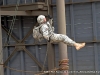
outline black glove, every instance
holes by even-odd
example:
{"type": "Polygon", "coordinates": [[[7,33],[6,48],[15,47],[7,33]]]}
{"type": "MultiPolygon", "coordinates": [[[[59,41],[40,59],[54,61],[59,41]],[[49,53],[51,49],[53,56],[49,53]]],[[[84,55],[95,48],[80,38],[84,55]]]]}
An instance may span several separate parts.
{"type": "Polygon", "coordinates": [[[52,18],[49,14],[48,17],[49,19],[53,19],[52,18]]]}

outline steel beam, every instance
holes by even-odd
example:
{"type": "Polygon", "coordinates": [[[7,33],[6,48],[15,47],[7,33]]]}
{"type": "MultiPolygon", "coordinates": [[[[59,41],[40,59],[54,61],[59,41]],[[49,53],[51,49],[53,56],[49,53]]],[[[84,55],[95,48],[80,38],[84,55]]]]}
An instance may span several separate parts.
{"type": "Polygon", "coordinates": [[[12,34],[7,33],[10,32],[6,29],[8,28],[6,28],[3,26],[2,25],[2,29],[4,29],[4,31],[8,34],[6,35],[11,35],[11,36],[15,41],[16,42],[18,43],[19,42],[17,38],[12,34]]]}
{"type": "Polygon", "coordinates": [[[34,62],[35,60],[36,65],[37,63],[38,65],[42,70],[43,66],[35,57],[36,56],[34,56],[25,48],[23,48],[26,53],[31,57],[34,62]]]}
{"type": "Polygon", "coordinates": [[[47,45],[47,43],[36,43],[38,44],[34,43],[32,44],[19,44],[7,45],[3,45],[6,46],[10,46],[8,47],[12,46],[10,47],[17,46],[30,46],[41,45],[47,45]]]}
{"type": "MultiPolygon", "coordinates": [[[[37,3],[27,4],[22,4],[18,6],[18,11],[22,11],[35,10],[39,10],[39,9],[43,10],[47,10],[47,7],[44,2],[35,2],[37,3]]],[[[3,11],[15,11],[16,5],[3,5],[5,6],[0,6],[2,12],[3,11]]]]}
{"type": "Polygon", "coordinates": [[[28,12],[24,11],[0,11],[0,15],[10,15],[11,16],[15,15],[22,16],[20,15],[25,16],[26,15],[27,16],[31,16],[31,12],[29,10],[28,12]]]}
{"type": "Polygon", "coordinates": [[[93,40],[96,41],[97,39],[97,29],[96,16],[96,12],[95,3],[92,3],[92,14],[93,26],[93,40]]]}
{"type": "MultiPolygon", "coordinates": [[[[2,34],[1,21],[1,14],[0,17],[0,36],[1,34],[0,39],[0,64],[3,64],[3,55],[2,42],[2,34]]],[[[0,75],[4,75],[4,72],[3,65],[0,65],[0,75]]],[[[1,8],[0,10],[1,12],[1,8]]]]}
{"type": "MultiPolygon", "coordinates": [[[[54,45],[49,43],[49,41],[47,45],[48,53],[48,70],[54,69],[55,67],[55,56],[54,45]]],[[[55,73],[49,73],[49,75],[55,75],[55,73]]]]}
{"type": "MultiPolygon", "coordinates": [[[[5,51],[7,52],[5,52],[7,57],[5,58],[8,58],[10,53],[10,51],[9,47],[4,48],[7,49],[5,51]]],[[[8,75],[11,75],[11,73],[10,69],[6,68],[7,72],[8,75]]],[[[5,65],[10,66],[10,61],[7,61],[9,62],[5,65]]]]}
{"type": "MultiPolygon", "coordinates": [[[[6,58],[8,58],[9,57],[10,51],[9,51],[10,50],[9,47],[5,47],[6,50],[4,50],[4,53],[6,53],[6,58]],[[6,51],[6,52],[5,52],[6,51]]],[[[4,16],[4,26],[6,26],[7,29],[8,29],[8,25],[7,24],[9,23],[7,22],[7,17],[6,16],[4,16]]],[[[7,42],[7,44],[9,44],[9,38],[8,35],[5,35],[5,37],[7,37],[7,39],[4,41],[7,42]]],[[[6,70],[7,70],[7,73],[8,75],[11,75],[10,69],[7,68],[6,70]]],[[[7,66],[10,66],[10,62],[8,62],[7,66]]]]}
{"type": "MultiPolygon", "coordinates": [[[[59,32],[58,30],[59,34],[65,34],[66,36],[66,26],[65,13],[65,0],[58,0],[56,1],[57,5],[57,20],[58,28],[59,32]]],[[[67,45],[61,42],[60,44],[59,42],[59,48],[60,60],[67,59],[68,59],[67,52],[67,45]]],[[[68,72],[64,73],[60,74],[62,75],[68,75],[68,72]]],[[[67,65],[62,65],[61,63],[61,67],[63,67],[67,65]]]]}
{"type": "Polygon", "coordinates": [[[7,15],[14,16],[12,15],[23,16],[37,16],[41,14],[46,15],[47,15],[47,11],[38,10],[36,11],[0,11],[0,15],[7,15]]]}
{"type": "MultiPolygon", "coordinates": [[[[21,47],[21,49],[22,49],[31,57],[34,62],[35,60],[35,64],[36,62],[41,69],[43,68],[43,67],[41,63],[39,63],[39,61],[28,51],[25,47],[21,47]]],[[[17,52],[18,48],[19,47],[15,47],[15,48],[11,54],[8,58],[4,63],[4,65],[6,65],[13,55],[17,52]]],[[[45,67],[44,69],[46,70],[45,67]]]]}
{"type": "MultiPolygon", "coordinates": [[[[33,25],[32,29],[30,29],[28,33],[26,35],[22,40],[21,42],[23,42],[32,34],[34,26],[33,25]]],[[[38,23],[35,24],[35,25],[36,26],[38,23]]]]}
{"type": "MultiPolygon", "coordinates": [[[[40,58],[40,57],[38,45],[36,45],[35,48],[36,53],[36,57],[39,62],[40,58]]],[[[38,72],[40,69],[40,67],[38,65],[37,68],[38,72]]]]}
{"type": "Polygon", "coordinates": [[[41,14],[44,15],[48,15],[47,11],[38,10],[36,11],[32,11],[32,16],[37,16],[41,14]]]}
{"type": "Polygon", "coordinates": [[[13,55],[17,52],[17,48],[16,47],[8,58],[4,63],[4,65],[6,65],[13,55]]]}
{"type": "MultiPolygon", "coordinates": [[[[22,40],[23,36],[23,22],[22,18],[24,17],[19,17],[19,33],[20,31],[19,36],[20,40],[22,40]]],[[[21,67],[20,65],[21,70],[25,70],[25,66],[24,68],[25,64],[24,61],[25,63],[24,55],[24,51],[22,50],[20,51],[20,55],[21,67]]],[[[22,71],[21,75],[25,75],[24,71],[23,73],[22,71]]]]}

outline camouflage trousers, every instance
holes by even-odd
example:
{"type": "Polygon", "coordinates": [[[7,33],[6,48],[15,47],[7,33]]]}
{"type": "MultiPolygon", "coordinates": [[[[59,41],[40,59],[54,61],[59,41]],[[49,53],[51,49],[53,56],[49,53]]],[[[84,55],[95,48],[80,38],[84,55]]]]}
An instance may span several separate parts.
{"type": "Polygon", "coordinates": [[[73,44],[77,43],[71,39],[66,35],[62,34],[59,34],[53,33],[50,38],[50,42],[53,43],[62,42],[68,45],[73,46],[75,45],[73,44]]]}

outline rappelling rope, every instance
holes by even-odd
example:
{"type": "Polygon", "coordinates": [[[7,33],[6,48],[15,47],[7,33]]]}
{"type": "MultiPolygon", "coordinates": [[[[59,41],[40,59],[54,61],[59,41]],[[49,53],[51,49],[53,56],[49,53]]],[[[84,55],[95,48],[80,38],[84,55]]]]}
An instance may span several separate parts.
{"type": "MultiPolygon", "coordinates": [[[[14,15],[11,23],[10,28],[8,32],[8,36],[5,41],[5,42],[1,51],[0,54],[0,56],[3,51],[3,49],[7,46],[4,46],[8,43],[7,40],[8,42],[10,38],[13,30],[14,25],[16,18],[16,14],[15,17],[14,15]],[[9,39],[7,39],[8,38],[9,36],[9,39]]],[[[16,12],[18,9],[18,7],[20,0],[17,0],[17,2],[15,10],[16,12]]],[[[0,61],[0,63],[1,63],[1,62],[0,61]]]]}
{"type": "MultiPolygon", "coordinates": [[[[49,48],[48,43],[47,45],[47,49],[44,61],[42,71],[44,71],[44,69],[46,61],[49,48]]],[[[49,14],[49,2],[48,4],[49,0],[47,0],[48,12],[48,16],[49,14]]]]}
{"type": "Polygon", "coordinates": [[[45,71],[47,70],[43,71],[34,71],[36,72],[32,71],[20,70],[6,66],[3,67],[6,68],[7,68],[14,71],[18,72],[31,73],[31,74],[40,75],[52,72],[53,70],[53,72],[60,71],[62,71],[58,68],[57,68],[49,70],[45,71]]]}
{"type": "MultiPolygon", "coordinates": [[[[14,15],[11,23],[10,28],[8,32],[8,37],[7,37],[1,51],[0,52],[0,56],[3,52],[3,49],[7,46],[4,46],[5,45],[9,42],[6,41],[10,41],[9,40],[11,36],[14,25],[16,18],[16,14],[15,17],[14,15]],[[9,36],[9,39],[8,38],[9,36]]],[[[17,0],[17,2],[15,10],[16,12],[18,9],[18,7],[20,0],[17,0]]],[[[0,65],[3,65],[5,64],[2,64],[3,58],[3,56],[1,62],[0,60],[0,65]]],[[[0,71],[0,73],[1,73],[1,72],[0,71]]]]}
{"type": "MultiPolygon", "coordinates": [[[[16,19],[16,15],[14,16],[13,17],[12,22],[10,28],[8,32],[8,35],[9,39],[8,40],[6,39],[5,41],[9,41],[9,40],[11,36],[14,25],[16,19]]],[[[5,69],[6,68],[7,68],[14,71],[21,72],[32,73],[36,74],[36,72],[31,71],[19,70],[18,70],[14,68],[8,67],[10,66],[5,66],[4,64],[0,64],[1,65],[3,65],[5,69]]],[[[40,72],[40,74],[44,74],[43,70],[44,72],[44,68],[47,56],[48,52],[48,49],[47,49],[44,61],[42,71],[38,71],[38,75],[40,72]]],[[[18,9],[18,7],[20,0],[17,0],[17,2],[15,10],[16,12],[18,9]]],[[[49,7],[48,0],[47,0],[48,10],[48,16],[49,14],[49,7]]],[[[2,50],[3,52],[3,50],[5,46],[3,46],[2,50]]],[[[58,69],[53,69],[50,71],[54,70],[54,71],[58,69]]],[[[0,54],[2,53],[1,51],[0,54]]],[[[6,42],[5,44],[7,44],[6,42]]],[[[48,45],[47,47],[49,47],[48,45]]],[[[47,71],[46,73],[48,73],[47,71]]],[[[2,59],[3,61],[3,58],[2,59]]],[[[1,62],[2,62],[2,61],[1,60],[1,62]]]]}

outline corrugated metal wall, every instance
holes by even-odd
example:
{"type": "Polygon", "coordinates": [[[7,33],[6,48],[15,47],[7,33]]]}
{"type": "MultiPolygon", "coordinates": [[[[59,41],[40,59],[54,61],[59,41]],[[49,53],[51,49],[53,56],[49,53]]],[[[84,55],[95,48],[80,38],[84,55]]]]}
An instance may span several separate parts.
{"type": "Polygon", "coordinates": [[[28,4],[36,2],[40,1],[38,2],[44,2],[46,0],[3,0],[3,4],[6,5],[13,5],[18,3],[19,1],[19,4],[28,4]]]}
{"type": "MultiPolygon", "coordinates": [[[[19,51],[15,53],[13,57],[12,55],[12,57],[8,63],[7,67],[8,66],[12,68],[14,68],[20,70],[22,69],[28,71],[32,71],[36,72],[34,71],[39,71],[41,70],[37,64],[29,57],[29,55],[23,51],[19,52],[21,51],[19,51]]],[[[21,40],[23,37],[24,39],[24,37],[33,26],[35,24],[36,20],[36,18],[34,17],[17,17],[17,18],[14,25],[12,34],[16,37],[17,37],[18,40],[21,40]]],[[[37,60],[42,64],[44,63],[44,60],[46,52],[46,46],[47,48],[46,44],[42,45],[43,46],[39,45],[34,46],[36,45],[30,45],[31,44],[35,43],[34,42],[34,38],[33,40],[32,34],[24,41],[25,43],[26,44],[30,44],[27,46],[26,47],[26,48],[30,53],[31,51],[32,56],[33,54],[37,60]]],[[[16,47],[10,45],[14,45],[16,44],[16,43],[10,36],[9,44],[10,46],[9,47],[5,47],[4,50],[4,62],[8,57],[11,53],[12,53],[15,48],[16,47]]],[[[31,73],[24,73],[13,71],[14,70],[5,69],[5,75],[22,75],[20,74],[26,75],[24,74],[29,75],[34,75],[31,73]]],[[[9,26],[8,27],[8,29],[10,28],[12,21],[12,17],[5,17],[7,22],[3,25],[8,25],[6,26],[5,27],[9,26]]],[[[7,35],[3,29],[2,33],[3,31],[3,37],[2,41],[3,39],[3,45],[6,41],[7,35]]],[[[45,68],[47,68],[47,63],[46,61],[45,68]]],[[[45,41],[41,42],[44,43],[45,43],[45,41]]]]}
{"type": "MultiPolygon", "coordinates": [[[[100,22],[100,2],[94,2],[92,3],[82,3],[66,5],[66,19],[67,35],[71,38],[77,42],[85,42],[87,43],[85,47],[79,51],[75,51],[77,50],[73,47],[68,46],[68,50],[69,66],[70,66],[69,70],[72,71],[91,71],[89,70],[95,71],[99,71],[100,69],[100,63],[99,65],[100,57],[100,42],[99,44],[100,38],[100,32],[99,34],[100,28],[99,26],[100,22]]],[[[8,66],[13,67],[11,68],[21,69],[35,71],[39,71],[40,69],[34,61],[24,52],[17,52],[11,59],[8,64],[8,66]]],[[[17,17],[17,19],[14,26],[13,33],[18,39],[22,39],[33,26],[33,23],[34,25],[36,21],[36,17],[17,17]]],[[[43,45],[34,45],[36,46],[29,45],[25,47],[37,58],[37,60],[42,64],[43,64],[46,52],[47,45],[45,44],[43,45]]],[[[6,69],[5,70],[5,75],[33,75],[33,74],[17,72],[12,70],[6,69]]],[[[4,48],[4,61],[6,60],[9,55],[10,55],[14,48],[14,46],[12,46],[4,48]]],[[[53,7],[53,16],[54,20],[55,32],[57,33],[58,30],[57,25],[57,20],[56,7],[53,7]]],[[[58,45],[55,45],[55,49],[56,67],[58,67],[59,55],[58,49],[58,45]]],[[[100,75],[97,73],[79,73],[73,72],[75,73],[70,73],[70,75],[100,75]]],[[[25,41],[26,44],[31,44],[35,41],[34,40],[31,34],[25,41]]],[[[7,17],[6,23],[3,25],[7,25],[9,29],[10,24],[11,26],[11,21],[12,17],[7,17]]],[[[17,2],[14,0],[7,0],[7,5],[11,4],[15,4],[17,2]]],[[[3,43],[4,43],[7,36],[4,30],[3,31],[3,43]]],[[[16,43],[11,37],[10,40],[9,44],[13,44],[12,45],[16,43]]],[[[73,0],[73,2],[79,2],[88,1],[90,0],[73,0]]],[[[52,0],[53,2],[54,5],[56,1],[56,0],[52,0]]],[[[29,4],[32,0],[27,0],[29,4]]],[[[70,1],[68,0],[66,0],[66,3],[70,1]]],[[[44,41],[40,43],[47,43],[44,41]]],[[[47,67],[47,61],[45,66],[47,67]]],[[[23,0],[21,1],[24,2],[23,0]]]]}
{"type": "MultiPolygon", "coordinates": [[[[100,47],[100,42],[99,44],[100,38],[99,40],[100,36],[99,31],[100,30],[99,26],[100,22],[99,18],[100,12],[100,2],[94,2],[92,3],[84,3],[74,4],[70,4],[66,5],[66,25],[67,29],[66,31],[68,36],[77,42],[86,42],[86,46],[82,49],[80,51],[76,51],[76,49],[72,47],[68,47],[69,66],[70,66],[69,70],[72,71],[100,71],[99,65],[100,66],[99,62],[100,58],[99,59],[100,53],[99,55],[100,50],[99,45],[100,47]]],[[[56,7],[53,7],[53,11],[54,23],[55,27],[57,27],[57,20],[56,7]]],[[[79,74],[84,75],[100,75],[97,73],[80,73],[72,72],[74,73],[70,73],[70,75],[81,75],[79,74]]],[[[55,50],[56,52],[56,62],[58,66],[59,55],[57,54],[59,54],[58,50],[58,46],[57,45],[55,50]]],[[[72,2],[82,2],[79,0],[75,0],[72,2]]],[[[55,4],[55,1],[53,0],[53,4],[55,4]]],[[[82,0],[85,1],[89,1],[87,0],[82,0]]],[[[70,1],[66,1],[66,3],[68,2],[70,1]]],[[[57,31],[57,28],[56,29],[57,31]]]]}

